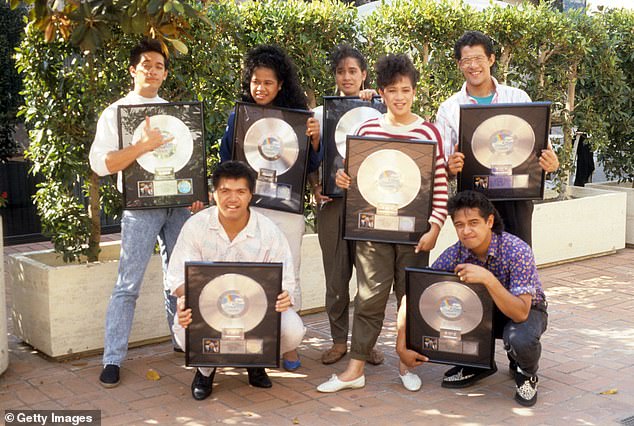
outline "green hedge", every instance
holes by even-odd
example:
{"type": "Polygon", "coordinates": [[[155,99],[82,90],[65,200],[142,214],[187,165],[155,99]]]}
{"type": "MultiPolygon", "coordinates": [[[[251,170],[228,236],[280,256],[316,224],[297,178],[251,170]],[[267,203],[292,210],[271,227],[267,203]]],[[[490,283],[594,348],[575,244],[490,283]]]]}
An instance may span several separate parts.
{"type": "MultiPolygon", "coordinates": [[[[577,127],[593,134],[592,141],[606,163],[608,172],[624,179],[632,179],[633,143],[632,103],[634,63],[632,12],[618,11],[592,16],[554,11],[546,5],[502,8],[495,7],[479,12],[450,0],[398,0],[390,5],[382,5],[366,19],[357,19],[355,8],[333,0],[309,3],[302,1],[249,1],[236,5],[234,1],[223,0],[206,4],[204,12],[209,22],[190,19],[189,37],[183,39],[190,52],[186,54],[176,54],[162,96],[175,101],[196,99],[205,101],[206,140],[210,166],[217,162],[218,142],[223,133],[229,111],[239,95],[240,65],[245,52],[258,43],[277,43],[287,50],[298,66],[301,79],[312,105],[320,103],[321,96],[333,93],[334,83],[328,70],[327,55],[338,43],[346,41],[358,46],[367,54],[371,64],[383,53],[397,51],[410,53],[422,75],[415,106],[422,115],[433,119],[439,103],[461,87],[463,79],[453,60],[453,43],[466,29],[481,29],[496,39],[498,63],[494,73],[499,80],[525,89],[534,100],[548,99],[554,102],[553,121],[562,123],[566,129],[577,127]]],[[[60,38],[44,44],[42,33],[30,25],[18,54],[18,67],[23,72],[25,104],[22,110],[29,128],[32,142],[28,155],[47,179],[38,192],[37,201],[44,228],[59,250],[69,259],[84,251],[87,237],[93,232],[84,207],[72,194],[72,187],[79,178],[89,182],[90,174],[87,158],[97,119],[103,108],[130,90],[130,79],[127,69],[127,51],[139,37],[124,33],[113,25],[112,36],[101,49],[87,56],[60,38]]],[[[102,185],[100,193],[105,210],[113,212],[121,205],[112,184],[102,185]]],[[[568,136],[567,149],[560,153],[564,172],[568,170],[571,140],[568,136]]]]}
{"type": "Polygon", "coordinates": [[[0,93],[2,93],[2,101],[0,107],[0,161],[4,161],[18,152],[18,146],[14,138],[14,131],[18,120],[16,116],[19,105],[23,102],[20,95],[21,85],[21,79],[15,68],[15,62],[13,58],[14,49],[19,45],[24,25],[23,21],[24,9],[11,10],[6,2],[1,2],[0,7],[0,27],[2,31],[0,35],[0,68],[2,72],[0,76],[0,93]]]}

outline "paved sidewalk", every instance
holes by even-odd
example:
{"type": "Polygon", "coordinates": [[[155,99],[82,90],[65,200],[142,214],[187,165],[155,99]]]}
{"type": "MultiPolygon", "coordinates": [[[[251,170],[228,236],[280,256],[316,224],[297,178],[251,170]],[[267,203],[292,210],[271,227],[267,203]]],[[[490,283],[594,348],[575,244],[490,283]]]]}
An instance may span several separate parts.
{"type": "Polygon", "coordinates": [[[323,313],[303,317],[309,331],[300,349],[302,367],[295,373],[269,370],[275,386],[266,390],[248,387],[245,369],[222,369],[216,376],[214,391],[210,399],[200,402],[191,399],[190,387],[193,371],[184,366],[184,355],[174,353],[167,342],[130,350],[122,371],[122,384],[115,389],[104,389],[98,383],[100,355],[63,362],[48,361],[13,336],[9,335],[10,367],[0,378],[0,407],[6,409],[101,409],[103,424],[174,424],[193,425],[219,423],[257,425],[327,425],[370,424],[374,425],[435,424],[475,425],[482,424],[545,424],[590,425],[618,424],[634,415],[634,249],[624,249],[613,255],[552,267],[540,270],[550,305],[549,329],[543,338],[543,354],[540,372],[539,400],[535,408],[524,408],[513,402],[514,382],[508,375],[506,357],[498,341],[496,355],[499,371],[471,388],[453,391],[439,387],[445,366],[430,364],[417,368],[425,384],[419,393],[405,391],[397,377],[397,357],[393,348],[395,337],[395,301],[391,298],[379,345],[387,357],[382,366],[367,366],[365,389],[343,391],[336,394],[319,394],[314,387],[345,367],[346,358],[334,366],[324,366],[319,362],[320,352],[330,345],[327,316],[323,313]],[[147,380],[146,374],[151,368],[162,377],[157,381],[147,380]]]}

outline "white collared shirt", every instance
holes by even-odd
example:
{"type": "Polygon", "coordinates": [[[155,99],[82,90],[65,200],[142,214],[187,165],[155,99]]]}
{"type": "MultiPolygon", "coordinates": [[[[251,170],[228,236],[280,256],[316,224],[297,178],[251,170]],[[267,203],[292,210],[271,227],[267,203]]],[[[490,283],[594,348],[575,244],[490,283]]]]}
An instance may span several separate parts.
{"type": "MultiPolygon", "coordinates": [[[[117,111],[119,105],[131,105],[155,103],[165,103],[166,101],[158,96],[151,98],[144,97],[134,92],[129,92],[126,96],[120,99],[106,108],[102,113],[98,121],[95,136],[90,150],[89,159],[92,170],[99,176],[104,176],[114,174],[106,167],[106,158],[109,152],[120,150],[117,111]]],[[[118,171],[117,184],[118,191],[122,192],[122,174],[118,171]]]]}
{"type": "MultiPolygon", "coordinates": [[[[477,101],[467,93],[467,86],[465,81],[460,91],[454,94],[440,105],[436,117],[436,125],[442,136],[445,159],[447,162],[449,157],[455,150],[455,146],[458,142],[460,114],[460,105],[467,104],[477,104],[477,101]]],[[[495,78],[491,77],[495,87],[495,92],[491,103],[519,103],[532,102],[527,93],[521,89],[499,84],[495,78]]]]}
{"type": "Polygon", "coordinates": [[[282,288],[292,296],[296,285],[292,256],[289,245],[282,231],[269,219],[251,208],[249,220],[245,228],[236,235],[233,240],[229,239],[225,230],[218,220],[218,210],[216,206],[212,206],[192,216],[184,225],[171,255],[167,276],[167,284],[172,293],[185,282],[184,265],[186,261],[247,262],[255,262],[268,263],[279,262],[283,263],[283,271],[282,288]]]}

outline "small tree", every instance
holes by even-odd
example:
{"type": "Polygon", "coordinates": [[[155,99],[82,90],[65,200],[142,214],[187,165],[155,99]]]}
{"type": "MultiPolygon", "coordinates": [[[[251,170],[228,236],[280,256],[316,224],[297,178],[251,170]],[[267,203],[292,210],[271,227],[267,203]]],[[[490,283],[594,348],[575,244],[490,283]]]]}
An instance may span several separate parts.
{"type": "MultiPolygon", "coordinates": [[[[605,31],[609,39],[609,45],[614,55],[606,59],[612,73],[606,74],[610,80],[596,86],[600,90],[601,96],[595,106],[598,114],[602,115],[607,125],[606,140],[598,146],[599,159],[603,162],[604,171],[608,177],[622,181],[631,182],[634,189],[634,113],[634,47],[634,12],[624,9],[607,11],[599,17],[599,24],[605,31]]],[[[598,68],[590,66],[587,70],[603,77],[606,76],[605,67],[598,68]]]]}
{"type": "MultiPolygon", "coordinates": [[[[101,199],[112,199],[112,190],[100,192],[99,177],[88,169],[87,155],[98,114],[103,107],[100,87],[104,80],[101,69],[103,64],[112,62],[102,48],[107,47],[109,42],[124,34],[144,34],[160,40],[167,55],[170,46],[178,52],[187,53],[187,47],[180,39],[187,36],[191,18],[205,17],[187,2],[176,0],[129,1],[73,0],[26,0],[27,4],[32,5],[27,39],[20,52],[19,67],[26,75],[25,80],[30,86],[26,91],[33,96],[26,100],[25,117],[31,128],[32,146],[27,154],[34,163],[33,172],[41,172],[47,179],[39,187],[35,198],[45,234],[50,236],[56,250],[62,253],[66,261],[78,259],[79,255],[85,254],[89,261],[97,261],[101,234],[100,225],[101,199]],[[78,181],[84,181],[82,189],[89,201],[87,214],[82,202],[76,199],[72,190],[78,181]],[[60,129],[51,129],[50,117],[53,112],[67,118],[60,129]],[[51,57],[36,58],[41,52],[47,52],[51,57]],[[48,49],[42,42],[52,43],[48,49]],[[36,44],[39,51],[30,51],[36,44]],[[84,85],[73,85],[73,81],[84,85]]],[[[12,7],[22,2],[12,0],[12,7]]]]}

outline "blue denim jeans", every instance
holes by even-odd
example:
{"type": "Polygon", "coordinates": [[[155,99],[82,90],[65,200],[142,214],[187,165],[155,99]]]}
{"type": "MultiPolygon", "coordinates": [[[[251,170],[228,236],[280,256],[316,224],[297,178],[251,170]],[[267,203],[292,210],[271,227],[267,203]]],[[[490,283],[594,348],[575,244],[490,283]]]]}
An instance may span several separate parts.
{"type": "Polygon", "coordinates": [[[547,305],[543,303],[538,306],[533,306],[530,311],[527,320],[521,323],[515,323],[507,317],[496,307],[494,313],[494,329],[496,338],[502,338],[509,360],[514,360],[526,375],[535,375],[538,370],[542,347],[540,341],[542,334],[546,331],[548,322],[547,305]]]}
{"type": "MultiPolygon", "coordinates": [[[[185,208],[165,208],[167,209],[124,210],[121,225],[121,249],[118,273],[118,277],[107,309],[106,318],[103,364],[111,364],[120,366],[127,353],[128,341],[132,325],[136,303],[147,265],[153,253],[156,242],[158,238],[163,264],[163,271],[166,272],[168,261],[183,225],[190,216],[190,212],[185,208]]],[[[168,299],[168,293],[165,293],[166,299],[165,303],[169,329],[174,315],[175,299],[168,299]]]]}

